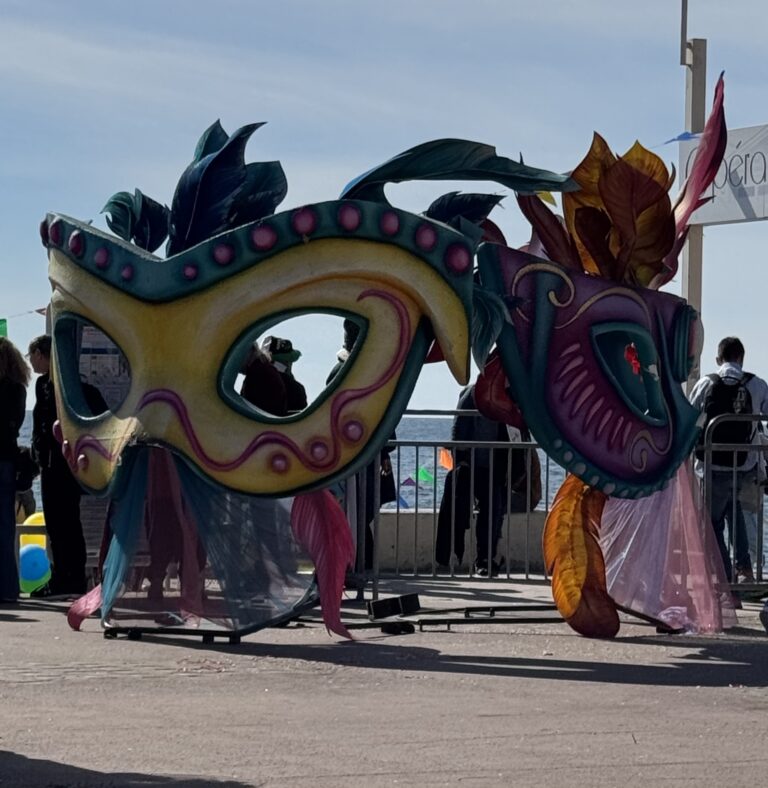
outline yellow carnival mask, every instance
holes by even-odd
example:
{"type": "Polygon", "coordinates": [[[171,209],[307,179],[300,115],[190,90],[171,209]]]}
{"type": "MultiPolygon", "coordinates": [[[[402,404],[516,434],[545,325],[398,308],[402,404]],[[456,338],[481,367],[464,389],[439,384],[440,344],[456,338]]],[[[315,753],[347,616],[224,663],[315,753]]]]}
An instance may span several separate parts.
{"type": "Polygon", "coordinates": [[[436,338],[457,381],[467,381],[473,249],[466,237],[444,225],[382,205],[350,200],[312,205],[223,233],[164,261],[69,217],[49,215],[45,227],[53,296],[51,301],[62,447],[79,482],[95,492],[111,486],[126,447],[136,444],[157,444],[169,446],[217,483],[248,494],[279,496],[324,485],[366,463],[396,425],[407,402],[432,339],[436,338]],[[351,318],[360,325],[362,338],[343,373],[308,409],[287,418],[272,417],[234,394],[234,379],[254,339],[286,316],[323,312],[351,318]],[[129,393],[117,410],[95,417],[88,410],[75,364],[78,329],[84,322],[100,329],[119,347],[131,368],[129,393]]]}

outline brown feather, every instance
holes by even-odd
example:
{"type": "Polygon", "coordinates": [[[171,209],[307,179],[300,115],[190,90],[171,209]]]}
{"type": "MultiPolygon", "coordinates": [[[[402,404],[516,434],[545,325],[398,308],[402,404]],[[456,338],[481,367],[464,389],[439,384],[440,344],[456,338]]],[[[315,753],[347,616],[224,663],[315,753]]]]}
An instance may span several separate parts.
{"type": "Polygon", "coordinates": [[[600,520],[606,497],[602,492],[585,484],[575,476],[569,474],[558,492],[545,524],[543,539],[543,548],[546,567],[552,578],[553,598],[559,611],[574,630],[588,637],[614,637],[619,630],[619,621],[616,607],[607,593],[604,561],[597,537],[600,520]]]}

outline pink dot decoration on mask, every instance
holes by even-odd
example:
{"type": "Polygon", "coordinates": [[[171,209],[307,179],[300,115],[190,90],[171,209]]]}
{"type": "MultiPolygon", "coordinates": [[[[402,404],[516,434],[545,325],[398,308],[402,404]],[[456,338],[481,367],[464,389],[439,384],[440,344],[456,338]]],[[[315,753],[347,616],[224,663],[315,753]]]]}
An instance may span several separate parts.
{"type": "Polygon", "coordinates": [[[392,236],[398,233],[400,228],[400,221],[398,215],[392,211],[387,211],[381,216],[380,223],[380,229],[385,235],[392,236]]]}
{"type": "Polygon", "coordinates": [[[285,454],[278,453],[271,456],[270,463],[273,471],[277,473],[285,473],[289,467],[289,461],[285,454]]]}
{"type": "Polygon", "coordinates": [[[353,205],[342,205],[339,210],[338,215],[338,223],[343,229],[350,232],[357,230],[361,222],[361,213],[360,209],[353,205]]]}
{"type": "Polygon", "coordinates": [[[416,231],[415,240],[417,246],[426,251],[431,251],[437,245],[437,234],[434,228],[423,223],[416,231]]]}
{"type": "Polygon", "coordinates": [[[320,462],[326,459],[328,455],[328,446],[323,440],[316,440],[311,443],[310,448],[310,456],[316,461],[320,462]]]}
{"type": "Polygon", "coordinates": [[[83,254],[85,247],[85,243],[83,235],[80,231],[76,230],[70,235],[68,242],[68,247],[71,253],[78,257],[79,257],[83,254]]]}
{"type": "Polygon", "coordinates": [[[52,222],[49,227],[49,238],[50,242],[56,245],[60,245],[62,240],[62,226],[61,221],[57,219],[52,222]]]}
{"type": "Polygon", "coordinates": [[[278,236],[273,227],[262,225],[255,228],[251,231],[251,241],[255,249],[259,251],[265,251],[270,249],[276,244],[278,236]]]}
{"type": "Polygon", "coordinates": [[[102,270],[108,267],[109,261],[109,251],[104,247],[100,247],[94,254],[94,263],[96,267],[102,270]]]}
{"type": "Polygon", "coordinates": [[[217,264],[222,266],[230,264],[233,260],[235,256],[235,249],[229,244],[223,244],[225,243],[214,246],[213,255],[214,260],[217,264]]]}
{"type": "Polygon", "coordinates": [[[351,442],[359,442],[362,437],[363,437],[364,431],[363,425],[358,421],[354,420],[346,423],[343,428],[343,434],[346,439],[351,442]]]}
{"type": "Polygon", "coordinates": [[[291,220],[293,229],[300,235],[309,235],[317,228],[317,217],[314,211],[309,208],[305,207],[297,210],[293,215],[291,220]]]}
{"type": "Polygon", "coordinates": [[[464,245],[456,243],[451,245],[448,249],[445,256],[445,263],[448,270],[455,274],[463,274],[470,268],[472,260],[471,254],[464,245]]]}

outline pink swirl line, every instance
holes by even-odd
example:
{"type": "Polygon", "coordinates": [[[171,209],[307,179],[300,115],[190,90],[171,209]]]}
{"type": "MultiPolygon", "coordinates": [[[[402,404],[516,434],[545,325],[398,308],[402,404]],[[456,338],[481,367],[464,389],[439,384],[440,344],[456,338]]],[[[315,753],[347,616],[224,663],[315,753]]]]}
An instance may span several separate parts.
{"type": "Polygon", "coordinates": [[[71,455],[76,457],[86,449],[90,449],[110,461],[113,459],[113,455],[98,439],[91,435],[86,435],[79,438],[71,455]]]}
{"type": "Polygon", "coordinates": [[[176,392],[168,389],[158,389],[146,393],[142,398],[137,409],[139,411],[148,405],[159,402],[169,405],[175,412],[187,439],[192,447],[194,454],[207,466],[216,470],[225,471],[236,469],[249,459],[256,450],[265,444],[275,444],[280,445],[291,451],[306,465],[314,470],[318,470],[322,467],[304,455],[295,442],[280,433],[272,432],[262,433],[249,443],[245,450],[237,457],[230,461],[222,462],[216,460],[207,454],[196,434],[184,402],[176,392]]]}
{"type": "MultiPolygon", "coordinates": [[[[278,445],[292,453],[306,468],[317,472],[333,467],[338,461],[340,454],[339,425],[343,410],[352,403],[376,391],[389,381],[404,362],[409,347],[410,321],[407,309],[401,301],[385,291],[375,290],[366,290],[358,296],[358,301],[368,297],[380,298],[388,302],[396,312],[399,324],[398,350],[390,364],[378,379],[368,387],[340,392],[331,401],[331,429],[332,451],[327,459],[320,461],[313,460],[291,439],[280,433],[272,431],[262,433],[249,443],[242,453],[232,460],[221,462],[210,456],[205,450],[197,435],[184,402],[179,394],[169,389],[157,389],[147,392],[139,402],[137,413],[152,403],[164,403],[174,410],[186,437],[197,459],[206,466],[217,471],[229,471],[240,467],[263,445],[278,445]]],[[[110,462],[115,456],[104,448],[98,440],[89,434],[78,439],[74,455],[78,455],[83,448],[91,448],[110,462]]]]}
{"type": "Polygon", "coordinates": [[[358,296],[358,301],[368,297],[376,297],[386,301],[391,305],[397,314],[399,327],[398,350],[395,357],[380,377],[372,384],[365,388],[340,392],[333,401],[331,407],[332,435],[335,455],[337,449],[338,441],[338,426],[341,416],[341,411],[351,403],[367,396],[380,388],[390,380],[397,370],[403,364],[409,348],[408,340],[410,335],[410,320],[407,310],[401,301],[385,291],[373,290],[366,290],[358,296]]]}

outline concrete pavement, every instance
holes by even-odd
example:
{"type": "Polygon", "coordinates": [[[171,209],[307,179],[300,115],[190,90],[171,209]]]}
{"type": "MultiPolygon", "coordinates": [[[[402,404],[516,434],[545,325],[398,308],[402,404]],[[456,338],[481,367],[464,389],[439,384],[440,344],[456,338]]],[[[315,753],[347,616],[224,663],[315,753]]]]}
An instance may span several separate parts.
{"type": "MultiPolygon", "coordinates": [[[[240,645],[206,644],[187,638],[104,639],[95,619],[78,634],[66,628],[64,603],[26,602],[0,610],[0,786],[33,788],[173,786],[177,787],[454,785],[491,786],[762,785],[768,780],[768,640],[757,618],[758,604],[746,604],[737,630],[716,638],[658,635],[653,627],[625,620],[617,640],[586,641],[560,622],[541,623],[474,621],[470,626],[430,626],[409,635],[386,636],[378,629],[355,630],[356,642],[338,642],[314,619],[249,635],[240,645]]],[[[469,583],[445,579],[383,584],[382,593],[418,592],[424,607],[550,601],[545,584],[495,582],[469,583]]],[[[366,619],[359,604],[349,601],[344,612],[348,621],[366,619]]]]}

